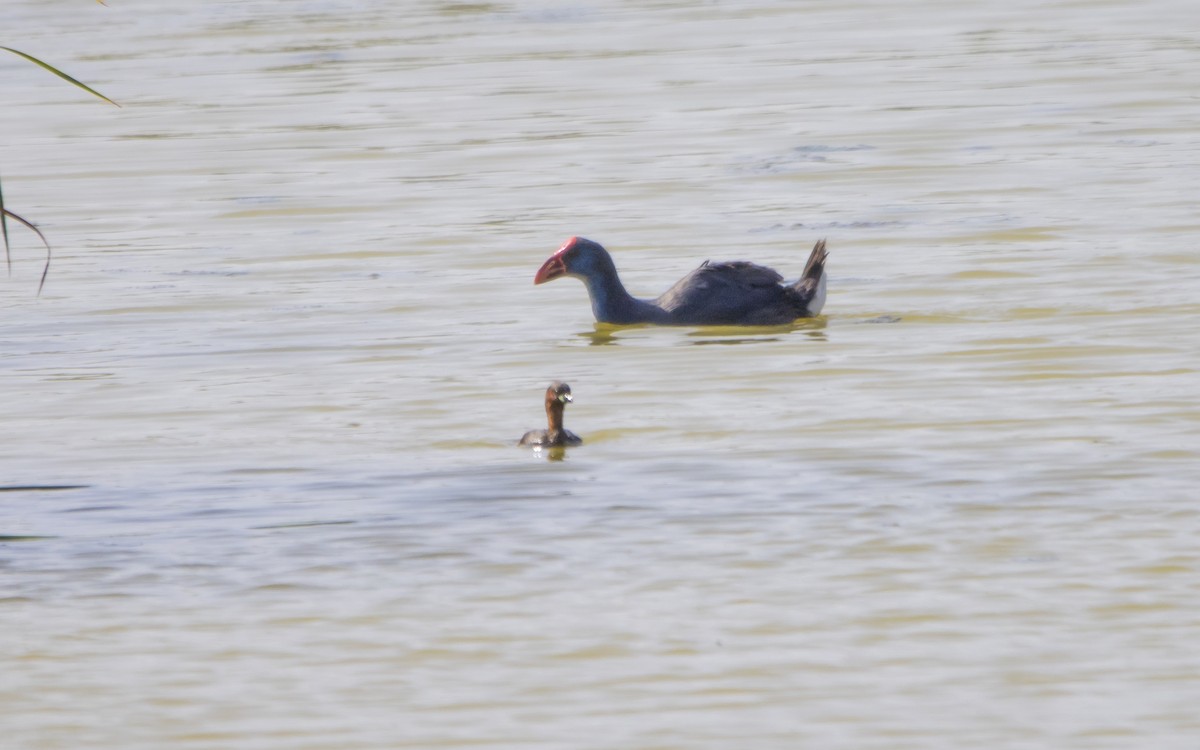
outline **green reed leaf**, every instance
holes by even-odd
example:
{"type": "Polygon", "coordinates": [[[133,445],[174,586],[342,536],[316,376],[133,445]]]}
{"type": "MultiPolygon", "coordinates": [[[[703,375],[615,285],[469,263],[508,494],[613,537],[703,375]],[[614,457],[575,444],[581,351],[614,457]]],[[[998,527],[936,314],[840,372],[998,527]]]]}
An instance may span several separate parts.
{"type": "Polygon", "coordinates": [[[3,242],[5,250],[6,260],[6,266],[11,277],[11,258],[9,244],[7,221],[7,213],[4,207],[2,185],[0,185],[0,232],[3,236],[3,242]]]}
{"type": "Polygon", "coordinates": [[[23,58],[39,66],[72,84],[115,106],[120,107],[117,103],[74,78],[52,66],[26,53],[4,46],[0,46],[0,50],[7,51],[23,58]]]}
{"type": "Polygon", "coordinates": [[[46,249],[47,256],[42,275],[40,280],[37,294],[40,296],[42,290],[47,276],[51,258],[51,247],[48,241],[42,232],[33,223],[14,213],[6,209],[2,209],[2,214],[12,218],[24,225],[36,234],[42,241],[46,249]]]}

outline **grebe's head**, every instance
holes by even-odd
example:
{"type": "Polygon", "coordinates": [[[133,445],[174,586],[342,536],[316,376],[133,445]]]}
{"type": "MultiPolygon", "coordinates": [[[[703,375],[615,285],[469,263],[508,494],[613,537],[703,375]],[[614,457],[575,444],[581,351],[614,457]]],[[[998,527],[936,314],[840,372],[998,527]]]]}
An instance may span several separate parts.
{"type": "Polygon", "coordinates": [[[546,403],[559,402],[564,404],[573,402],[570,386],[564,382],[556,381],[551,383],[546,392],[546,403]]]}

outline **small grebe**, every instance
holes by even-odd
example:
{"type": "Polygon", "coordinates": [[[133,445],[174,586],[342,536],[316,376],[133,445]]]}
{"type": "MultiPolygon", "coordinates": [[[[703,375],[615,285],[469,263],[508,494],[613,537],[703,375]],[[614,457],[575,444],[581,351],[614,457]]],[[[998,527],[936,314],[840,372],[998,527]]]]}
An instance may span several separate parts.
{"type": "Polygon", "coordinates": [[[554,381],[545,392],[545,406],[549,429],[528,431],[519,441],[519,445],[535,447],[556,447],[582,444],[582,438],[565,429],[563,425],[563,416],[566,403],[573,402],[570,386],[564,382],[554,381]]]}

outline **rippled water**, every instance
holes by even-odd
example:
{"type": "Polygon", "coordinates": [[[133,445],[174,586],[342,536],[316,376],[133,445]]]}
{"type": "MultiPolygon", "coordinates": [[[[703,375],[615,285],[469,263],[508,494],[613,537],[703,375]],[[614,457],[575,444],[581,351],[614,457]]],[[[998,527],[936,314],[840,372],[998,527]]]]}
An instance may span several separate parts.
{"type": "Polygon", "coordinates": [[[17,0],[0,11],[0,42],[56,63],[124,105],[112,109],[12,56],[0,59],[5,203],[42,226],[57,249],[44,294],[35,296],[41,260],[33,238],[14,225],[13,274],[0,282],[4,441],[0,459],[0,725],[12,747],[241,748],[513,747],[1192,748],[1200,736],[1200,554],[1198,361],[1200,36],[1192,3],[656,3],[110,2],[108,9],[17,0]],[[815,239],[829,238],[831,281],[825,317],[781,329],[596,328],[580,283],[531,284],[537,266],[574,233],[606,243],[632,291],[653,297],[705,258],[759,260],[795,277],[815,239]],[[543,419],[540,394],[557,377],[575,390],[566,423],[587,442],[551,461],[512,444],[543,419]]]}

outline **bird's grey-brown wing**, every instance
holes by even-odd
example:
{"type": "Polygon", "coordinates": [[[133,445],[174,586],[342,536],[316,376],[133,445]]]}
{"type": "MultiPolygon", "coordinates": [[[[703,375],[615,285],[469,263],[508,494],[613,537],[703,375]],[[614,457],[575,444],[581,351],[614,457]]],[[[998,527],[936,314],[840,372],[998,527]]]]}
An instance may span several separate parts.
{"type": "Polygon", "coordinates": [[[539,446],[545,444],[547,435],[546,430],[530,430],[524,434],[518,442],[519,446],[539,446]]]}

